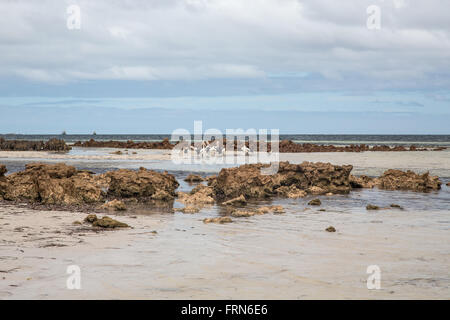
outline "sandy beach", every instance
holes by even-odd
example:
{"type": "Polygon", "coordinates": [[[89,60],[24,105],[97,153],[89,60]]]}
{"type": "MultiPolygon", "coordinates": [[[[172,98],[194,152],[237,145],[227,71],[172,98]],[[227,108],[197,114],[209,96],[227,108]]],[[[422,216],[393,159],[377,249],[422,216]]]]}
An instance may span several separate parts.
{"type": "MultiPolygon", "coordinates": [[[[275,199],[257,204],[284,206],[285,213],[234,219],[233,223],[221,225],[202,223],[203,218],[220,216],[222,208],[216,205],[208,206],[196,214],[162,213],[152,209],[108,215],[130,225],[131,229],[108,231],[92,231],[85,225],[74,225],[73,221],[82,221],[87,213],[59,211],[33,210],[25,206],[0,204],[0,233],[1,237],[0,274],[0,298],[8,299],[250,299],[448,299],[450,295],[450,280],[448,272],[450,264],[449,219],[450,189],[443,184],[442,190],[426,194],[410,192],[367,189],[352,192],[348,195],[320,196],[322,206],[315,208],[307,204],[312,197],[296,199],[275,199]],[[81,290],[68,290],[66,268],[75,264],[81,268],[81,290]],[[367,290],[367,270],[369,265],[377,265],[381,270],[381,290],[367,290]],[[396,203],[402,206],[403,210],[393,208],[371,212],[364,208],[370,202],[381,206],[396,203]],[[323,230],[332,225],[338,232],[330,233],[323,230]]],[[[444,182],[449,180],[450,164],[448,150],[443,152],[389,153],[284,154],[282,159],[294,162],[331,160],[336,164],[353,164],[358,174],[377,174],[389,167],[433,172],[440,175],[444,182]]],[[[138,160],[126,156],[114,156],[114,161],[110,162],[109,151],[75,150],[75,154],[55,155],[47,153],[19,152],[0,152],[0,162],[15,170],[30,161],[43,160],[48,162],[61,161],[85,168],[123,167],[134,168],[141,166],[166,170],[172,167],[166,151],[149,151],[138,160]],[[79,154],[84,152],[93,153],[80,161],[79,154]]],[[[175,173],[182,192],[194,187],[181,180],[192,170],[188,165],[175,173]]],[[[220,167],[202,167],[209,174],[220,167]]],[[[175,207],[181,207],[181,203],[175,202],[175,207]]]]}

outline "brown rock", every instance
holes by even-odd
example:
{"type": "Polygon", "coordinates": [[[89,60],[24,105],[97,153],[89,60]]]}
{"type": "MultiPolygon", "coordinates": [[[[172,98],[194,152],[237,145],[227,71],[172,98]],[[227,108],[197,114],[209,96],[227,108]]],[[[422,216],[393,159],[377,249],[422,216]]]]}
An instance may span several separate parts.
{"type": "Polygon", "coordinates": [[[197,213],[201,210],[197,207],[193,206],[186,206],[185,208],[177,209],[180,213],[181,212],[187,214],[192,214],[197,213]]]}
{"type": "Polygon", "coordinates": [[[208,204],[212,204],[215,202],[213,196],[213,190],[211,187],[202,185],[198,185],[197,187],[192,190],[189,194],[183,192],[179,192],[178,195],[178,201],[179,201],[185,204],[188,204],[200,206],[208,204]]]}
{"type": "Polygon", "coordinates": [[[4,165],[0,165],[0,177],[4,176],[4,175],[7,171],[6,166],[4,165]]]}
{"type": "Polygon", "coordinates": [[[85,217],[84,222],[91,223],[92,223],[98,220],[98,219],[97,215],[93,214],[89,214],[89,215],[85,217]]]}
{"type": "Polygon", "coordinates": [[[220,224],[229,223],[233,222],[231,218],[229,217],[219,217],[215,218],[207,218],[202,221],[206,224],[209,223],[218,223],[220,224]]]}
{"type": "Polygon", "coordinates": [[[329,227],[325,229],[325,231],[330,232],[336,232],[336,230],[333,226],[329,226],[329,227]]]}
{"type": "Polygon", "coordinates": [[[320,206],[321,204],[321,200],[319,199],[314,199],[310,201],[309,200],[308,205],[320,206]]]}
{"type": "Polygon", "coordinates": [[[100,219],[98,219],[92,223],[93,228],[94,227],[109,228],[115,229],[116,228],[126,228],[130,226],[125,223],[123,223],[113,219],[107,216],[105,216],[100,219]]]}
{"type": "Polygon", "coordinates": [[[430,176],[428,172],[420,175],[413,172],[409,170],[406,172],[399,170],[395,170],[391,169],[384,172],[384,174],[377,179],[377,186],[382,189],[391,190],[408,190],[420,192],[426,192],[434,190],[439,190],[442,183],[437,176],[430,176]]]}
{"type": "Polygon", "coordinates": [[[205,180],[204,178],[198,175],[192,174],[190,174],[183,180],[190,183],[201,182],[205,180]]]}
{"type": "Polygon", "coordinates": [[[275,191],[278,195],[289,198],[298,198],[305,197],[307,194],[307,192],[303,190],[298,189],[296,186],[292,185],[288,187],[286,186],[282,186],[276,189],[275,191]]]}
{"type": "Polygon", "coordinates": [[[105,174],[110,180],[108,195],[123,198],[133,198],[131,197],[140,198],[151,197],[157,193],[157,191],[161,190],[172,196],[175,196],[175,190],[179,185],[174,176],[167,173],[160,173],[143,168],[137,171],[122,169],[109,172],[105,174]]]}
{"type": "Polygon", "coordinates": [[[226,201],[221,204],[225,205],[245,205],[248,203],[243,195],[240,195],[240,196],[230,200],[226,201]]]}
{"type": "Polygon", "coordinates": [[[366,210],[378,210],[381,208],[378,206],[369,204],[366,206],[366,210]]]}
{"type": "Polygon", "coordinates": [[[122,201],[115,199],[111,201],[109,201],[101,206],[102,209],[120,211],[124,211],[127,209],[125,203],[122,201]]]}
{"type": "Polygon", "coordinates": [[[7,200],[26,200],[48,204],[64,204],[68,205],[73,204],[100,202],[103,198],[103,193],[92,175],[86,172],[78,172],[74,167],[63,164],[50,165],[39,163],[27,164],[24,171],[13,173],[7,177],[7,186],[2,197],[7,200]]]}
{"type": "Polygon", "coordinates": [[[349,176],[352,166],[335,166],[328,163],[316,163],[304,162],[301,164],[290,164],[287,162],[279,162],[279,171],[273,175],[262,175],[260,169],[268,165],[258,164],[249,164],[234,168],[226,168],[221,170],[217,178],[212,185],[215,197],[219,200],[226,200],[235,198],[242,195],[247,199],[269,197],[277,194],[277,189],[283,186],[289,187],[293,186],[299,190],[307,190],[312,192],[329,193],[348,193],[351,189],[349,176]]]}
{"type": "Polygon", "coordinates": [[[353,189],[354,188],[372,188],[376,185],[377,181],[376,179],[372,178],[369,177],[365,175],[357,176],[350,175],[350,183],[353,189]]]}

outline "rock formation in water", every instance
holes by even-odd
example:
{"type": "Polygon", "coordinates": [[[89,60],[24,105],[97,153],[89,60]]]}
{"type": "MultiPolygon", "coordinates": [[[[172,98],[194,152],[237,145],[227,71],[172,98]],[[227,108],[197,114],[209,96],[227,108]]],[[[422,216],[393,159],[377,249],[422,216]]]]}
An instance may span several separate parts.
{"type": "Polygon", "coordinates": [[[217,177],[211,185],[214,191],[215,198],[220,201],[226,201],[243,195],[246,199],[250,199],[254,198],[258,199],[270,197],[278,194],[285,195],[289,195],[285,187],[291,188],[292,192],[297,192],[301,190],[307,193],[321,194],[332,193],[349,193],[351,189],[349,177],[352,166],[335,166],[329,163],[318,163],[304,162],[301,164],[291,164],[287,162],[280,162],[278,172],[273,175],[262,175],[260,169],[268,165],[258,164],[253,164],[243,165],[239,167],[222,169],[217,177]],[[281,188],[281,192],[277,190],[281,188]]]}
{"type": "Polygon", "coordinates": [[[174,199],[175,193],[178,183],[173,176],[166,173],[160,173],[142,168],[138,171],[128,170],[123,169],[99,175],[83,170],[78,170],[73,167],[61,163],[52,165],[39,163],[32,163],[27,165],[24,171],[14,173],[6,177],[1,174],[0,183],[0,194],[4,200],[21,201],[26,201],[43,204],[66,205],[91,204],[100,203],[110,198],[125,199],[130,198],[147,199],[158,193],[165,193],[167,199],[174,199]]]}
{"type": "Polygon", "coordinates": [[[423,174],[417,174],[409,170],[405,172],[405,171],[391,169],[384,172],[383,175],[377,178],[372,178],[365,176],[358,177],[354,176],[350,177],[352,187],[357,188],[371,188],[376,187],[387,190],[404,190],[420,192],[427,192],[440,189],[442,183],[437,176],[431,176],[428,172],[423,174]]]}
{"type": "Polygon", "coordinates": [[[125,141],[127,142],[121,141],[96,141],[93,139],[84,142],[78,141],[74,143],[74,146],[79,147],[91,147],[100,148],[104,147],[111,148],[136,149],[172,149],[176,144],[171,144],[168,138],[164,138],[161,142],[135,142],[131,140],[125,141]]]}
{"type": "Polygon", "coordinates": [[[47,141],[48,142],[38,141],[14,140],[6,140],[0,137],[0,150],[7,151],[59,151],[65,152],[71,150],[71,147],[66,144],[64,140],[54,138],[47,141]]]}

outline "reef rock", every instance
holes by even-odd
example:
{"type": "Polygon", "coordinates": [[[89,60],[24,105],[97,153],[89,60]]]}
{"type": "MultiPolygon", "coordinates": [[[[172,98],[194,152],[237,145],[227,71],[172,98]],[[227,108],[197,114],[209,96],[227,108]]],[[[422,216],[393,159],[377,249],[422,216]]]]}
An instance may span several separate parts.
{"type": "Polygon", "coordinates": [[[209,223],[218,223],[220,224],[229,223],[233,222],[231,218],[229,217],[219,217],[215,218],[207,218],[202,221],[206,224],[209,223]]]}
{"type": "Polygon", "coordinates": [[[115,228],[125,228],[130,227],[125,223],[123,223],[113,219],[107,216],[105,216],[99,219],[95,214],[89,214],[84,220],[84,222],[92,224],[93,227],[110,228],[114,229],[115,228]]]}
{"type": "Polygon", "coordinates": [[[185,181],[191,183],[201,182],[205,180],[204,178],[198,175],[193,174],[189,174],[184,180],[185,181]]]}
{"type": "Polygon", "coordinates": [[[213,204],[215,201],[213,197],[213,190],[211,187],[202,185],[198,185],[196,188],[192,189],[190,193],[189,194],[182,192],[178,192],[178,201],[179,201],[185,204],[195,205],[200,206],[208,204],[213,204]]]}
{"type": "Polygon", "coordinates": [[[77,171],[74,167],[63,164],[57,164],[51,165],[39,163],[32,163],[27,165],[24,171],[13,173],[7,177],[6,186],[3,191],[3,198],[6,200],[26,200],[48,204],[64,204],[69,205],[74,204],[98,202],[102,200],[104,195],[101,189],[97,184],[94,176],[84,171],[77,171]]]}
{"type": "Polygon", "coordinates": [[[121,198],[138,198],[152,197],[159,191],[164,191],[169,195],[173,197],[175,196],[175,190],[179,185],[174,176],[167,173],[160,173],[150,170],[141,167],[138,171],[123,169],[109,172],[104,175],[110,180],[108,192],[108,196],[113,196],[121,198]]]}
{"type": "Polygon", "coordinates": [[[120,200],[115,199],[111,201],[109,201],[101,206],[101,209],[111,210],[120,211],[124,211],[127,209],[125,204],[124,202],[120,200]]]}
{"type": "Polygon", "coordinates": [[[225,205],[245,205],[248,203],[243,195],[240,195],[240,196],[230,200],[226,201],[221,204],[225,205]]]}
{"type": "Polygon", "coordinates": [[[350,175],[350,183],[353,189],[354,188],[372,188],[377,185],[377,180],[376,178],[372,178],[365,175],[357,176],[350,175]]]}
{"type": "Polygon", "coordinates": [[[380,189],[391,190],[406,190],[422,192],[426,192],[434,190],[439,190],[442,183],[437,176],[431,176],[428,172],[420,175],[413,172],[409,170],[405,172],[400,170],[391,169],[386,171],[385,171],[383,175],[377,178],[377,185],[380,189]]]}
{"type": "Polygon", "coordinates": [[[301,164],[291,164],[287,162],[280,162],[278,172],[273,175],[262,175],[260,169],[269,165],[261,164],[248,164],[233,168],[226,168],[222,169],[216,179],[211,185],[213,187],[215,197],[220,201],[232,199],[242,195],[247,199],[269,197],[278,194],[287,194],[284,192],[276,192],[281,186],[294,187],[299,190],[303,190],[313,193],[320,191],[319,193],[348,193],[351,189],[349,177],[352,166],[335,166],[329,163],[318,163],[304,162],[301,164]]]}

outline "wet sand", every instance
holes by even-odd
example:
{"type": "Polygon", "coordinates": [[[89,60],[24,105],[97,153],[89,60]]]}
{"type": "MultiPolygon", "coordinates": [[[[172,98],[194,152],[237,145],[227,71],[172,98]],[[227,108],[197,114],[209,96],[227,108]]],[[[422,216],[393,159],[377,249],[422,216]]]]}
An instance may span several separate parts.
{"type": "MultiPolygon", "coordinates": [[[[224,211],[218,206],[207,207],[197,214],[162,213],[152,210],[137,213],[127,212],[118,216],[107,214],[130,225],[133,229],[93,232],[71,224],[76,220],[82,220],[87,213],[56,211],[35,211],[22,207],[0,204],[0,299],[7,299],[185,299],[450,299],[450,188],[444,185],[442,190],[426,194],[407,192],[368,190],[355,191],[345,196],[321,196],[322,207],[307,206],[310,197],[298,199],[276,199],[258,205],[282,205],[286,212],[246,218],[233,218],[233,223],[221,225],[202,223],[204,217],[216,217],[224,211]],[[81,268],[81,290],[69,290],[66,286],[66,267],[76,264],[81,268]],[[381,290],[368,290],[366,269],[369,265],[378,265],[381,270],[381,290]],[[384,206],[394,203],[400,204],[405,210],[394,209],[367,211],[364,207],[369,203],[384,206]],[[332,233],[324,231],[329,226],[334,226],[338,232],[332,233]]],[[[449,154],[444,151],[421,156],[417,153],[388,153],[389,159],[377,152],[367,154],[297,154],[293,162],[326,160],[336,164],[350,163],[363,173],[376,172],[386,167],[430,169],[449,177],[450,167],[449,154]]],[[[171,167],[170,161],[158,160],[143,163],[160,169],[171,167]]],[[[180,179],[189,172],[189,168],[183,168],[184,172],[176,178],[181,182],[180,190],[185,191],[193,188],[180,179]]],[[[108,166],[141,166],[143,161],[116,162],[108,166]]],[[[100,165],[83,161],[82,166],[100,165]]],[[[9,158],[7,163],[13,164],[18,161],[9,158]]]]}

